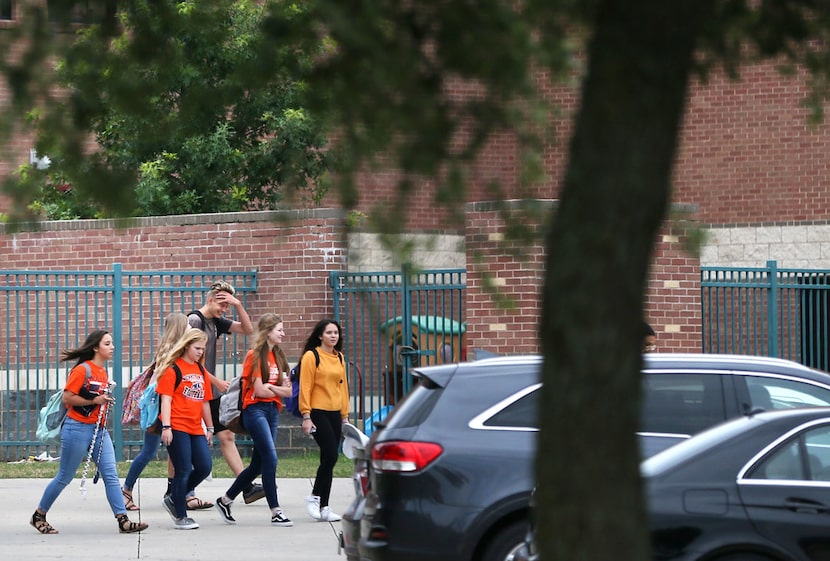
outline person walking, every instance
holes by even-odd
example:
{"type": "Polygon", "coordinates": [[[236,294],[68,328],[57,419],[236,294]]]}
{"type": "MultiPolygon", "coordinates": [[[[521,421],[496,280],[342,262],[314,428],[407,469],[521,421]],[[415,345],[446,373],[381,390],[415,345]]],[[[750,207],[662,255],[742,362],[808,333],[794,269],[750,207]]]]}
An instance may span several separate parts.
{"type": "Polygon", "coordinates": [[[46,515],[59,495],[72,480],[85,455],[88,462],[94,460],[104,484],[107,500],[116,519],[119,533],[134,533],[148,529],[148,524],[141,522],[137,523],[129,520],[120,487],[112,441],[106,426],[106,409],[115,402],[109,391],[110,383],[105,363],[112,358],[115,348],[111,334],[104,330],[93,330],[80,347],[62,352],[61,361],[78,360],[68,376],[63,395],[63,402],[68,410],[61,432],[61,452],[58,473],[48,484],[29,523],[41,534],[58,534],[57,530],[46,520],[46,515]]]}
{"type": "Polygon", "coordinates": [[[192,518],[187,516],[186,497],[188,490],[195,489],[212,471],[211,447],[214,428],[211,420],[209,401],[212,397],[211,387],[207,380],[209,376],[200,362],[204,354],[207,337],[203,330],[189,329],[173,346],[169,353],[159,362],[158,367],[161,372],[157,385],[157,391],[160,397],[161,440],[166,446],[174,468],[174,475],[171,493],[163,498],[163,504],[173,520],[175,529],[196,529],[200,525],[192,518]],[[207,432],[203,428],[203,421],[207,432]]]}
{"type": "MultiPolygon", "coordinates": [[[[140,510],[133,497],[133,487],[148,463],[155,457],[161,442],[161,434],[145,430],[143,437],[143,444],[139,453],[132,461],[122,487],[122,492],[127,510],[140,510]]],[[[162,372],[155,368],[163,357],[169,353],[173,346],[184,334],[190,328],[186,314],[175,312],[166,316],[162,335],[155,353],[153,361],[153,373],[149,380],[150,384],[157,382],[162,372]]],[[[213,504],[201,500],[189,491],[186,503],[189,510],[197,510],[205,508],[211,508],[213,504]]],[[[172,464],[168,456],[168,490],[166,494],[169,494],[174,472],[172,464]]]]}
{"type": "MultiPolygon", "coordinates": [[[[219,422],[219,407],[221,395],[227,391],[230,382],[216,377],[216,352],[217,340],[220,335],[231,333],[250,335],[254,332],[253,325],[248,314],[239,300],[235,296],[235,288],[225,281],[219,280],[212,283],[202,307],[189,313],[188,320],[192,327],[203,330],[207,335],[207,340],[204,363],[210,375],[214,399],[210,402],[212,421],[223,457],[236,477],[243,471],[244,465],[235,441],[235,434],[219,422]],[[224,317],[231,305],[235,308],[239,322],[224,317]]],[[[243,492],[244,503],[249,504],[265,496],[262,486],[252,482],[243,492]]]]}
{"type": "Polygon", "coordinates": [[[291,396],[291,382],[287,374],[289,365],[281,344],[285,334],[283,321],[277,314],[267,313],[260,318],[253,348],[246,355],[243,365],[242,383],[243,407],[241,414],[242,424],[253,440],[253,448],[250,465],[240,473],[227,491],[214,502],[225,523],[230,524],[237,523],[231,513],[231,504],[243,489],[250,485],[256,476],[261,474],[265,497],[271,511],[271,526],[291,527],[294,523],[284,515],[277,496],[276,473],[278,458],[275,443],[278,425],[278,417],[282,404],[281,398],[291,396]]]}
{"type": "Polygon", "coordinates": [[[305,435],[312,435],[320,449],[320,460],[311,495],[306,498],[307,511],[312,518],[321,521],[338,521],[342,518],[330,510],[329,501],[333,477],[333,471],[339,455],[339,447],[342,434],[342,425],[348,421],[349,409],[349,395],[345,364],[342,353],[342,331],[340,325],[332,319],[325,319],[318,322],[306,341],[301,358],[300,369],[299,409],[302,416],[302,429],[305,435]]]}

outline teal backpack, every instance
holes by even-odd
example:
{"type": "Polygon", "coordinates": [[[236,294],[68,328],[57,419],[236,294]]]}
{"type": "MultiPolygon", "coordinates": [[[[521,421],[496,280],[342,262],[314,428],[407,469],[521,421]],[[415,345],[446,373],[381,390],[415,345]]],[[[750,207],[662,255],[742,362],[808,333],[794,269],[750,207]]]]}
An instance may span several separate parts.
{"type": "MultiPolygon", "coordinates": [[[[64,389],[62,388],[57,390],[52,394],[44,407],[40,410],[36,432],[36,438],[43,443],[51,445],[60,444],[62,426],[67,415],[68,410],[63,403],[63,397],[64,389]]],[[[91,369],[88,363],[84,361],[83,366],[85,367],[87,380],[91,378],[91,369]]]]}

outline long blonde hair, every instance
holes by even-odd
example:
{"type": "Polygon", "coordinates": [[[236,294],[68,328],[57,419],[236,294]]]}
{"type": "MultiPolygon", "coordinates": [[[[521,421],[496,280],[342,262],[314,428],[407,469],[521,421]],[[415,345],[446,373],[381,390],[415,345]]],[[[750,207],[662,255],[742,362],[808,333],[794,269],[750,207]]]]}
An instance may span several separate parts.
{"type": "Polygon", "coordinates": [[[175,312],[166,316],[164,323],[163,333],[155,353],[153,362],[155,363],[154,372],[150,382],[156,381],[163,371],[158,367],[165,356],[190,328],[186,314],[175,312]]]}
{"type": "MultiPolygon", "coordinates": [[[[254,359],[252,367],[252,375],[258,368],[263,382],[268,382],[270,373],[269,371],[268,354],[270,350],[268,336],[269,332],[278,324],[283,322],[282,318],[278,315],[274,313],[266,313],[259,319],[257,332],[252,350],[254,354],[254,359]]],[[[273,350],[277,364],[281,372],[288,372],[288,363],[286,355],[279,345],[274,345],[273,350]]]]}
{"type": "MultiPolygon", "coordinates": [[[[157,362],[156,370],[163,374],[167,369],[171,367],[174,362],[183,355],[188,347],[192,344],[199,341],[207,341],[207,336],[205,332],[199,329],[194,328],[190,328],[172,345],[170,349],[162,359],[157,362]]],[[[202,362],[204,358],[204,354],[199,361],[202,362]]]]}
{"type": "Polygon", "coordinates": [[[190,328],[186,314],[178,312],[174,312],[165,317],[163,333],[154,357],[154,361],[157,362],[163,357],[184,334],[190,328]]]}

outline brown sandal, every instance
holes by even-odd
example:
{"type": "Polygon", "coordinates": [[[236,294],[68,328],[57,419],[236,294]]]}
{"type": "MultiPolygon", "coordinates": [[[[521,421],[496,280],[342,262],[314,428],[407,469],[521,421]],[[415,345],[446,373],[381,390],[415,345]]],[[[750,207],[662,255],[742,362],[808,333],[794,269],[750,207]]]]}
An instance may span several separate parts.
{"type": "Polygon", "coordinates": [[[186,504],[188,510],[201,510],[210,509],[214,507],[214,503],[208,501],[204,501],[199,498],[195,496],[187,497],[186,504]]]}
{"type": "Polygon", "coordinates": [[[59,532],[46,521],[46,517],[45,513],[41,513],[37,511],[35,511],[31,518],[30,523],[36,530],[42,534],[58,534],[59,532]]]}
{"type": "Polygon", "coordinates": [[[122,488],[122,494],[124,499],[125,507],[128,511],[137,511],[141,509],[134,503],[131,490],[130,492],[122,488]]]}
{"type": "Polygon", "coordinates": [[[133,533],[140,532],[148,528],[148,524],[141,522],[136,523],[129,520],[128,516],[125,514],[121,514],[116,516],[119,528],[119,533],[133,533]]]}

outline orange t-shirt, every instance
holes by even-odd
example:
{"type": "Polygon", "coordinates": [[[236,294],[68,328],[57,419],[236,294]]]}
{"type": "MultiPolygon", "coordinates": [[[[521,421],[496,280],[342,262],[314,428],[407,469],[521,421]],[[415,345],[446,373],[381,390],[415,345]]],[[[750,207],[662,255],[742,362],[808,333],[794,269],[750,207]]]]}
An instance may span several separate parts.
{"type": "MultiPolygon", "coordinates": [[[[104,389],[108,387],[109,380],[107,372],[104,368],[99,366],[92,361],[85,361],[90,366],[91,376],[87,379],[86,369],[83,364],[79,364],[70,371],[64,390],[76,394],[81,395],[83,388],[90,393],[96,395],[100,395],[104,389]]],[[[85,415],[72,406],[68,410],[68,417],[87,424],[93,424],[98,421],[100,413],[100,405],[90,405],[83,408],[91,413],[85,415]]]]}
{"type": "MultiPolygon", "coordinates": [[[[276,395],[264,398],[254,396],[253,387],[253,375],[261,378],[261,374],[259,364],[254,371],[254,363],[255,355],[253,350],[249,350],[246,355],[243,365],[243,409],[254,403],[260,403],[275,402],[279,411],[282,407],[282,401],[280,397],[276,395]]],[[[279,383],[280,371],[273,352],[268,352],[269,376],[267,382],[276,385],[279,383]]]]}
{"type": "Polygon", "coordinates": [[[213,398],[211,386],[206,380],[197,363],[190,363],[179,357],[175,362],[182,374],[181,382],[176,389],[176,374],[172,366],[165,370],[158,379],[156,392],[160,395],[167,395],[172,396],[170,426],[175,430],[194,435],[203,434],[202,419],[202,403],[213,398]]]}

